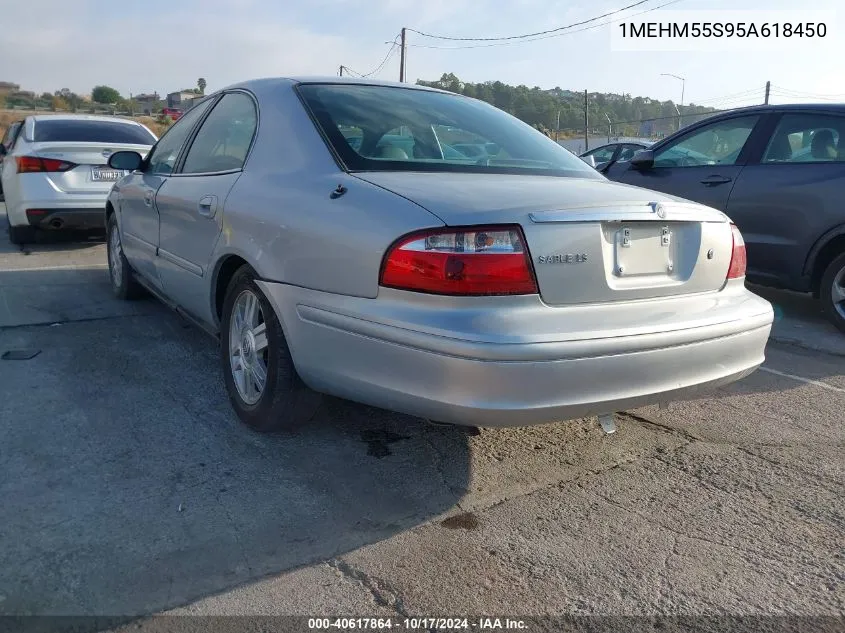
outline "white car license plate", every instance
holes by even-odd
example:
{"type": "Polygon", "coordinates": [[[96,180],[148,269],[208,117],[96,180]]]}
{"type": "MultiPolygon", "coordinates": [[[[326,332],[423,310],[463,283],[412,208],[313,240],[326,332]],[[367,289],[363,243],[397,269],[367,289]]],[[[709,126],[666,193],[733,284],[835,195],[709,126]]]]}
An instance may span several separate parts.
{"type": "Polygon", "coordinates": [[[115,182],[124,176],[126,172],[122,170],[92,168],[92,180],[96,181],[115,182]]]}

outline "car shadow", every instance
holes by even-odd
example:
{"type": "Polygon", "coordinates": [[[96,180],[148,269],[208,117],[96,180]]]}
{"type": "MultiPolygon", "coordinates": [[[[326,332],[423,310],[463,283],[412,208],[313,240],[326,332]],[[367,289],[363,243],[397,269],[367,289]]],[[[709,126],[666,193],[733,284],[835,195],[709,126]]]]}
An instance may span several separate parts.
{"type": "Polygon", "coordinates": [[[105,270],[0,270],[0,289],[5,299],[37,306],[35,322],[20,314],[13,326],[0,327],[0,353],[18,352],[0,362],[0,499],[0,615],[107,615],[135,617],[166,610],[281,571],[329,559],[453,512],[469,486],[468,430],[430,425],[422,420],[329,398],[306,427],[274,435],[257,434],[237,422],[226,396],[216,342],[152,299],[123,303],[112,298],[105,270]],[[42,321],[40,300],[52,302],[52,316],[80,317],[42,321]],[[99,306],[97,316],[84,317],[89,306],[99,306]]]}

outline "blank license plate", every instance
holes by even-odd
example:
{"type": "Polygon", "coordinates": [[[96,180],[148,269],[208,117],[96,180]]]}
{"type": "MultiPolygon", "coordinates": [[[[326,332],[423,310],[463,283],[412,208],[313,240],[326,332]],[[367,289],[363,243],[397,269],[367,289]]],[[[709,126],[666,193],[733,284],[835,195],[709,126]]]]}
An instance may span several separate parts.
{"type": "Polygon", "coordinates": [[[125,171],[120,170],[102,169],[93,168],[92,171],[92,180],[97,181],[103,181],[114,182],[125,176],[125,171]]]}
{"type": "Polygon", "coordinates": [[[617,267],[616,274],[622,277],[637,275],[672,274],[674,267],[673,263],[675,259],[675,236],[670,226],[657,223],[649,223],[644,225],[636,225],[624,226],[617,231],[615,241],[615,251],[617,267]]]}

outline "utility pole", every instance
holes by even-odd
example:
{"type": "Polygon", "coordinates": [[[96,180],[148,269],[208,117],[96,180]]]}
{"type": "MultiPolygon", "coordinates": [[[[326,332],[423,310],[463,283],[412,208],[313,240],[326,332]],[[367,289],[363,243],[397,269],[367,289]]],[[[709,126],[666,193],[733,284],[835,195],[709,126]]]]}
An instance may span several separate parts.
{"type": "Polygon", "coordinates": [[[612,142],[611,141],[612,131],[612,123],[607,113],[605,112],[604,114],[608,122],[609,127],[608,136],[608,143],[612,142]]]}
{"type": "Polygon", "coordinates": [[[768,105],[769,103],[770,89],[770,81],[766,81],[765,91],[765,95],[764,104],[768,105]]]}
{"type": "Polygon", "coordinates": [[[557,114],[556,126],[555,137],[555,142],[559,141],[560,123],[560,117],[561,111],[562,110],[558,109],[557,114]]]}
{"type": "Polygon", "coordinates": [[[344,66],[342,65],[340,65],[339,70],[339,76],[341,77],[343,76],[343,72],[344,66]]]}
{"type": "Polygon", "coordinates": [[[585,152],[589,150],[588,127],[588,92],[585,88],[584,93],[584,126],[585,152]]]}
{"type": "Polygon", "coordinates": [[[406,29],[404,26],[401,30],[401,37],[400,60],[400,70],[399,81],[404,83],[405,79],[405,71],[406,49],[406,29]]]}

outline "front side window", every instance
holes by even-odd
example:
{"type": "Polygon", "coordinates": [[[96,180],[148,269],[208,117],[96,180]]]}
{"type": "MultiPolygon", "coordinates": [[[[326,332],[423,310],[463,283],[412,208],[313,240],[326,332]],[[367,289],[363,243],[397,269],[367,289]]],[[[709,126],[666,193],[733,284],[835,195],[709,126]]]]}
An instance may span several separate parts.
{"type": "Polygon", "coordinates": [[[14,122],[7,130],[0,144],[3,144],[7,150],[11,150],[13,140],[15,136],[17,131],[21,126],[21,122],[14,122]]]}
{"type": "Polygon", "coordinates": [[[769,163],[837,162],[845,160],[845,117],[823,114],[784,114],[770,140],[761,162],[769,163]]]}
{"type": "Polygon", "coordinates": [[[629,161],[637,151],[644,149],[643,147],[636,145],[625,144],[622,148],[618,157],[617,161],[629,161]]]}
{"type": "Polygon", "coordinates": [[[254,104],[250,97],[242,93],[231,93],[225,95],[213,109],[201,126],[188,152],[181,172],[188,174],[221,172],[241,169],[245,162],[257,125],[257,116],[254,104]]]}
{"type": "Polygon", "coordinates": [[[177,121],[172,126],[152,149],[148,161],[147,172],[162,175],[168,175],[172,173],[182,148],[196,122],[202,117],[212,101],[210,99],[193,107],[177,121]]]}
{"type": "Polygon", "coordinates": [[[600,179],[604,178],[577,157],[547,137],[516,118],[484,102],[448,93],[399,87],[341,84],[299,84],[298,91],[332,148],[349,170],[410,171],[534,174],[600,179]]]}
{"type": "Polygon", "coordinates": [[[603,147],[602,147],[587,153],[584,157],[592,156],[597,164],[611,160],[616,148],[615,144],[603,147]]]}
{"type": "Polygon", "coordinates": [[[722,120],[700,128],[681,138],[669,146],[662,148],[655,153],[654,167],[689,167],[713,165],[734,165],[759,118],[755,115],[722,120]]]}

